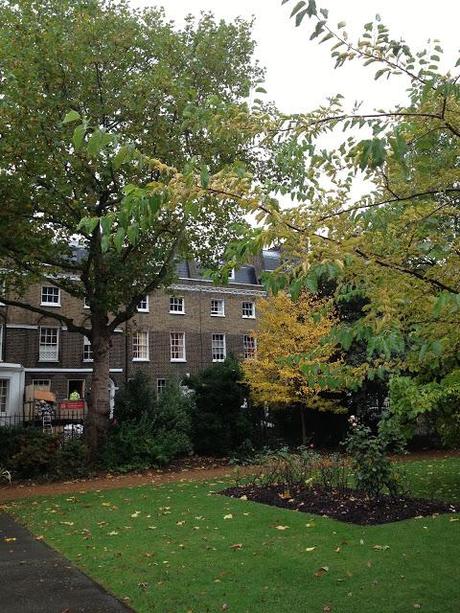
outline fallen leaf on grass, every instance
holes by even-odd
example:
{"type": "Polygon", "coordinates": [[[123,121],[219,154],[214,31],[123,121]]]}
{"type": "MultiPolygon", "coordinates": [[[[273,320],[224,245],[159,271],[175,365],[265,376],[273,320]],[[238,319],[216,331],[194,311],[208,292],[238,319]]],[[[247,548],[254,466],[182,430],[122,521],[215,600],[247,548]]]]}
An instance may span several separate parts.
{"type": "Polygon", "coordinates": [[[233,519],[233,515],[232,514],[228,514],[224,516],[224,520],[233,519]]]}
{"type": "Polygon", "coordinates": [[[391,547],[387,545],[374,545],[373,548],[375,550],[387,550],[391,547]]]}
{"type": "Polygon", "coordinates": [[[460,521],[460,519],[458,518],[450,518],[449,521],[452,522],[456,522],[460,521]]]}
{"type": "Polygon", "coordinates": [[[132,514],[131,515],[132,518],[137,518],[140,514],[142,512],[138,511],[136,511],[132,514]]]}
{"type": "Polygon", "coordinates": [[[229,547],[236,550],[242,549],[243,545],[240,543],[236,543],[238,544],[234,544],[229,547]]]}
{"type": "Polygon", "coordinates": [[[289,528],[289,526],[277,525],[279,526],[275,526],[275,529],[283,531],[289,528]]]}
{"type": "Polygon", "coordinates": [[[325,566],[321,567],[313,574],[317,577],[321,577],[329,571],[329,567],[328,566],[325,566]]]}
{"type": "Polygon", "coordinates": [[[304,550],[307,552],[311,552],[314,551],[317,547],[315,546],[311,546],[313,547],[308,547],[304,550]]]}
{"type": "Polygon", "coordinates": [[[246,495],[242,495],[240,498],[240,500],[245,500],[247,501],[248,499],[246,495]]]}
{"type": "Polygon", "coordinates": [[[114,536],[120,534],[116,531],[112,531],[107,534],[110,536],[114,536]]]}

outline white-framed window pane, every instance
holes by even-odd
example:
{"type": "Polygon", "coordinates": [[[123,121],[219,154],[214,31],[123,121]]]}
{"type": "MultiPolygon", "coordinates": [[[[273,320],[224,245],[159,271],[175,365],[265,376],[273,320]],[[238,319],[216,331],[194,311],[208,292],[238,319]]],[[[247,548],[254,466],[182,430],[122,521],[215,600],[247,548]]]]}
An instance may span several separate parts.
{"type": "Polygon", "coordinates": [[[214,316],[222,316],[222,318],[225,314],[225,307],[224,300],[222,299],[212,299],[211,302],[211,315],[214,316]]]}
{"type": "Polygon", "coordinates": [[[149,310],[149,301],[148,296],[144,296],[139,302],[137,306],[137,310],[140,312],[148,312],[149,310]]]}
{"type": "Polygon", "coordinates": [[[256,338],[250,335],[245,335],[244,334],[243,339],[244,358],[247,359],[254,357],[256,353],[256,338]]]}
{"type": "Polygon", "coordinates": [[[170,297],[170,313],[183,313],[185,312],[184,303],[184,298],[182,297],[170,297]]]}
{"type": "Polygon", "coordinates": [[[40,330],[39,355],[39,361],[58,361],[59,332],[58,328],[46,327],[41,327],[40,330]]]}
{"type": "Polygon", "coordinates": [[[0,379],[0,413],[6,413],[7,409],[8,402],[9,380],[7,379],[0,379]]]}
{"type": "Polygon", "coordinates": [[[166,389],[167,381],[166,379],[162,378],[158,378],[157,381],[157,396],[161,395],[165,390],[166,389]]]}
{"type": "Polygon", "coordinates": [[[46,391],[50,391],[51,389],[51,380],[49,379],[33,379],[32,383],[34,390],[46,391]]]}
{"type": "Polygon", "coordinates": [[[185,333],[181,332],[171,332],[170,335],[170,357],[171,361],[185,361],[185,333]]]}
{"type": "Polygon", "coordinates": [[[93,361],[93,353],[91,343],[89,339],[85,336],[83,338],[83,361],[93,361]]]}
{"type": "Polygon", "coordinates": [[[133,360],[149,360],[148,331],[136,331],[133,336],[133,360]]]}
{"type": "Polygon", "coordinates": [[[242,317],[245,318],[255,318],[255,303],[253,302],[243,302],[242,305],[242,317]]]}
{"type": "Polygon", "coordinates": [[[226,357],[226,349],[225,334],[217,333],[212,335],[212,360],[215,362],[220,361],[224,361],[226,357]]]}
{"type": "Polygon", "coordinates": [[[51,305],[60,305],[60,289],[52,286],[42,286],[41,291],[41,303],[51,305]]]}
{"type": "Polygon", "coordinates": [[[234,280],[235,278],[235,270],[233,267],[229,273],[228,279],[230,280],[234,280]]]}

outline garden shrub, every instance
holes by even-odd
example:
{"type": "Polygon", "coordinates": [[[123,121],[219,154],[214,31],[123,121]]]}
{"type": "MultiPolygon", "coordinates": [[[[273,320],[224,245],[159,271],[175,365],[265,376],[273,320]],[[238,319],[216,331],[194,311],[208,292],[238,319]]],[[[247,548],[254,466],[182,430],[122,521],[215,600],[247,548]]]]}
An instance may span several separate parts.
{"type": "Polygon", "coordinates": [[[17,447],[14,454],[11,458],[11,469],[15,477],[26,478],[49,477],[56,472],[56,459],[60,442],[58,435],[45,433],[40,430],[34,428],[24,429],[17,439],[17,447]]]}
{"type": "Polygon", "coordinates": [[[192,415],[192,438],[195,451],[202,454],[224,456],[236,451],[244,442],[251,438],[252,432],[251,421],[248,408],[242,407],[247,391],[242,382],[242,374],[240,366],[237,360],[231,357],[222,362],[215,364],[189,380],[187,384],[195,393],[195,405],[192,415]]]}
{"type": "Polygon", "coordinates": [[[401,476],[394,464],[392,464],[388,455],[390,451],[402,451],[403,442],[397,430],[397,426],[392,421],[383,419],[379,425],[377,433],[373,434],[370,427],[364,425],[354,416],[350,416],[350,431],[345,441],[345,448],[350,455],[357,489],[364,492],[370,496],[377,496],[387,493],[393,496],[399,495],[402,489],[401,476]]]}
{"type": "MultiPolygon", "coordinates": [[[[123,407],[130,407],[121,420],[113,426],[106,445],[101,456],[101,461],[103,466],[112,470],[124,471],[168,464],[175,458],[191,452],[192,446],[190,437],[191,425],[191,414],[194,404],[193,396],[184,393],[178,381],[171,381],[167,386],[164,392],[148,406],[148,410],[134,411],[134,403],[128,394],[130,387],[126,390],[123,402],[123,407]]],[[[134,389],[134,398],[140,397],[134,389]]],[[[144,390],[148,388],[148,382],[144,390]]]]}
{"type": "Polygon", "coordinates": [[[57,450],[55,465],[55,475],[59,478],[79,478],[87,475],[89,471],[88,466],[88,451],[84,441],[79,438],[64,440],[57,450]]]}
{"type": "Polygon", "coordinates": [[[155,411],[156,401],[156,397],[153,386],[148,376],[141,371],[138,371],[133,378],[124,384],[115,396],[114,419],[117,424],[132,421],[138,421],[144,417],[152,417],[155,411]]]}

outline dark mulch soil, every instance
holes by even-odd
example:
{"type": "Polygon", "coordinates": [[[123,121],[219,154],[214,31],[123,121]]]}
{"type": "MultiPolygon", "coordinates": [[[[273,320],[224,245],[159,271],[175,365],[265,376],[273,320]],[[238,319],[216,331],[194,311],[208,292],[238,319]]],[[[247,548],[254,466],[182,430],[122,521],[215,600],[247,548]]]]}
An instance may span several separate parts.
{"type": "Polygon", "coordinates": [[[404,497],[392,497],[384,495],[374,498],[370,498],[364,494],[351,489],[343,490],[327,489],[315,486],[310,488],[293,488],[288,492],[285,486],[269,486],[265,487],[249,486],[234,487],[223,490],[219,493],[236,499],[245,496],[248,500],[282,508],[325,516],[342,521],[362,525],[369,525],[387,523],[416,517],[442,513],[452,513],[457,512],[457,508],[452,504],[444,502],[404,497]]]}

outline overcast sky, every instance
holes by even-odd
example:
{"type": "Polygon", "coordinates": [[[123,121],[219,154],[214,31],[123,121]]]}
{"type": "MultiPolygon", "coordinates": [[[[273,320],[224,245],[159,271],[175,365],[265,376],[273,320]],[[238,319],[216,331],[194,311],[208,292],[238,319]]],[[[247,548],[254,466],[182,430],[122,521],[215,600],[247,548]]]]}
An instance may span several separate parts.
{"type": "MultiPolygon", "coordinates": [[[[280,109],[287,112],[299,112],[306,111],[320,104],[329,95],[341,93],[351,102],[356,99],[366,100],[365,108],[382,107],[405,100],[406,81],[402,79],[373,82],[372,78],[373,72],[356,64],[334,71],[327,44],[319,46],[316,41],[309,41],[308,22],[297,29],[289,18],[290,11],[295,4],[293,0],[283,7],[280,0],[165,0],[157,2],[146,0],[131,0],[133,6],[164,6],[168,16],[181,25],[184,16],[189,13],[199,15],[201,10],[211,11],[218,17],[230,20],[238,16],[255,17],[254,37],[257,42],[256,56],[267,70],[266,87],[270,99],[274,100],[280,109]]],[[[317,0],[317,6],[328,8],[334,22],[345,20],[350,33],[358,33],[363,25],[378,13],[389,27],[394,38],[404,37],[413,48],[422,48],[428,38],[439,38],[444,48],[447,68],[453,66],[458,56],[460,4],[457,0],[357,0],[317,0]]]]}

